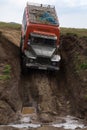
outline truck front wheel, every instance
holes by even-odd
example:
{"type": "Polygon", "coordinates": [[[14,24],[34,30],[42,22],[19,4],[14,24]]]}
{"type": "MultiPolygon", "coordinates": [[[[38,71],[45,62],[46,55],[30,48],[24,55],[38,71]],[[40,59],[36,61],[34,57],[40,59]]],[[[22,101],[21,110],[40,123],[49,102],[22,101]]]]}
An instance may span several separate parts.
{"type": "Polygon", "coordinates": [[[28,68],[26,66],[26,57],[22,55],[21,60],[21,72],[22,74],[26,74],[28,70],[28,68]]]}

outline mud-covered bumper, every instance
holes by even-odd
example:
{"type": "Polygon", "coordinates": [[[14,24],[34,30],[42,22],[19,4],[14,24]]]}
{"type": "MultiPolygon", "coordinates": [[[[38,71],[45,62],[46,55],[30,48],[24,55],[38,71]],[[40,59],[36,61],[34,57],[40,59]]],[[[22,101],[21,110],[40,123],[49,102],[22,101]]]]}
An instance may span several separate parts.
{"type": "Polygon", "coordinates": [[[26,67],[31,68],[39,69],[44,70],[59,70],[59,65],[55,66],[51,65],[42,65],[38,63],[26,63],[26,67]]]}

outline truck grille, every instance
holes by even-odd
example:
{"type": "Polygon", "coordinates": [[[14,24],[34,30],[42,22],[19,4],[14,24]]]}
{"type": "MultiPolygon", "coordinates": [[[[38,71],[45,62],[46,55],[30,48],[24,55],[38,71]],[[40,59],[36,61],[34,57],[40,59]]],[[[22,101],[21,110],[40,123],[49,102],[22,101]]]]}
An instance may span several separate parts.
{"type": "Polygon", "coordinates": [[[50,64],[50,59],[48,58],[38,57],[37,60],[37,62],[44,65],[45,64],[50,64]]]}

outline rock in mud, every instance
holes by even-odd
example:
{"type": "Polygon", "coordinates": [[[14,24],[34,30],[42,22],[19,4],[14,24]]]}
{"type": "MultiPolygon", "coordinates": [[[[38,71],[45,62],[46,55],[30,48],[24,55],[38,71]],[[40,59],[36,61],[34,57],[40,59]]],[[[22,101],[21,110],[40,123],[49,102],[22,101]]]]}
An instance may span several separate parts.
{"type": "Polygon", "coordinates": [[[43,123],[48,123],[53,122],[54,118],[53,115],[48,114],[46,113],[42,113],[40,116],[40,121],[43,123]]]}

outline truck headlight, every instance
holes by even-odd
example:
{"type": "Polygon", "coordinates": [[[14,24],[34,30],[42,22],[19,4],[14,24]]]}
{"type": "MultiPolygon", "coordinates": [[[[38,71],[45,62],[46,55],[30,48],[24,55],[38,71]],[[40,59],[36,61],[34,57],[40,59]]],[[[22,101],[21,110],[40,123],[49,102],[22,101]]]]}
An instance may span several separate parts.
{"type": "Polygon", "coordinates": [[[29,59],[33,60],[37,58],[37,57],[33,55],[31,51],[25,50],[25,54],[29,59]]]}
{"type": "Polygon", "coordinates": [[[59,62],[61,59],[60,55],[53,55],[53,57],[51,59],[52,62],[59,62]]]}

